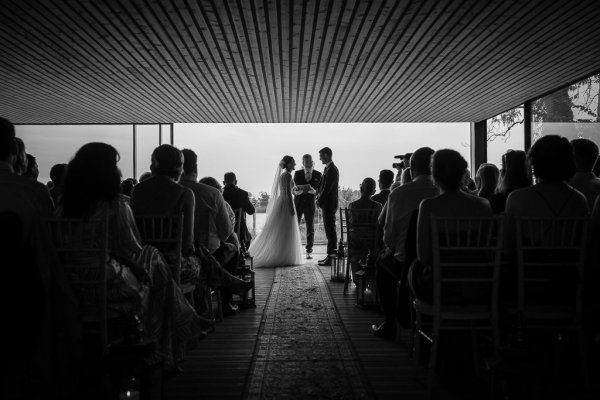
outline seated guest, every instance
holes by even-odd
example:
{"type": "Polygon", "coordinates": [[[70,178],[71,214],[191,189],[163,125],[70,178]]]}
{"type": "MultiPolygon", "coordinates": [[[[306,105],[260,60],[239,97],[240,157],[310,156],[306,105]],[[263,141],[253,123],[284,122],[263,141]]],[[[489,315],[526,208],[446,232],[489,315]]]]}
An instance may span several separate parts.
{"type": "MultiPolygon", "coordinates": [[[[57,392],[54,382],[69,383],[75,386],[77,381],[78,359],[70,350],[80,351],[77,347],[81,338],[76,336],[76,311],[73,296],[62,272],[58,265],[44,219],[52,216],[53,204],[46,188],[43,184],[16,174],[14,169],[15,161],[19,154],[13,123],[0,117],[0,250],[2,254],[3,277],[0,281],[0,313],[15,329],[5,329],[3,334],[6,345],[3,351],[3,361],[7,367],[0,378],[2,398],[16,399],[37,398],[66,398],[70,394],[57,392]],[[25,302],[24,298],[24,286],[28,288],[25,302]]],[[[61,389],[73,389],[73,387],[61,387],[61,389]]]]}
{"type": "Polygon", "coordinates": [[[596,199],[600,193],[600,178],[597,178],[592,171],[596,163],[599,151],[597,145],[589,139],[580,138],[570,141],[573,148],[573,153],[576,170],[575,176],[568,182],[572,187],[584,194],[588,202],[588,208],[592,208],[596,199]]]}
{"type": "Polygon", "coordinates": [[[28,161],[27,157],[26,148],[23,140],[19,138],[15,138],[17,145],[18,150],[16,158],[14,159],[13,166],[14,173],[18,175],[23,175],[27,170],[27,165],[28,161]]]}
{"type": "Polygon", "coordinates": [[[64,176],[66,172],[67,164],[55,164],[50,170],[50,175],[52,186],[49,190],[50,195],[55,203],[53,204],[58,204],[60,197],[62,193],[63,186],[64,176]]]}
{"type": "MultiPolygon", "coordinates": [[[[423,200],[420,205],[417,226],[417,262],[411,268],[409,282],[416,297],[425,302],[433,303],[433,286],[431,269],[432,257],[431,216],[445,217],[485,217],[492,216],[492,210],[488,200],[471,194],[463,190],[466,175],[468,176],[467,163],[457,151],[446,149],[435,151],[432,160],[432,173],[434,181],[442,193],[439,196],[423,200]]],[[[464,300],[461,293],[457,293],[457,300],[464,300]]]]}
{"type": "Polygon", "coordinates": [[[137,183],[137,181],[133,178],[128,178],[121,182],[121,193],[127,197],[131,197],[131,196],[133,189],[137,183]]]}
{"type": "Polygon", "coordinates": [[[489,201],[495,192],[498,183],[498,179],[499,173],[498,168],[493,164],[485,163],[481,164],[477,171],[476,176],[477,191],[476,192],[479,197],[487,198],[489,201]]]}
{"type": "MultiPolygon", "coordinates": [[[[205,177],[201,179],[200,178],[199,182],[212,187],[218,190],[222,195],[223,189],[216,179],[212,177],[205,177]]],[[[232,226],[235,226],[236,218],[235,212],[228,202],[225,201],[224,204],[227,210],[228,215],[231,222],[232,226]]],[[[239,245],[238,248],[239,250],[239,245]]]]}
{"type": "Polygon", "coordinates": [[[489,200],[495,215],[505,211],[506,199],[511,192],[517,189],[528,187],[532,185],[532,179],[526,153],[523,151],[508,150],[502,157],[502,166],[497,191],[489,200]]]}
{"type": "Polygon", "coordinates": [[[407,239],[412,218],[422,200],[437,196],[440,192],[434,185],[431,176],[430,161],[434,151],[427,146],[414,151],[410,159],[411,182],[401,186],[391,192],[384,210],[380,216],[380,225],[384,225],[383,234],[384,250],[378,260],[377,289],[385,315],[385,320],[382,324],[372,326],[373,333],[378,336],[388,338],[394,338],[396,328],[394,318],[395,305],[397,304],[396,289],[396,284],[403,276],[403,272],[416,257],[416,249],[409,249],[413,254],[407,254],[406,247],[407,242],[416,243],[416,237],[411,240],[407,239]]]}
{"type": "Polygon", "coordinates": [[[239,239],[241,247],[241,251],[245,253],[249,247],[252,238],[246,224],[246,214],[252,215],[256,212],[254,206],[250,201],[248,193],[237,186],[237,180],[236,176],[233,172],[229,172],[224,175],[224,183],[223,196],[225,200],[234,210],[239,209],[243,210],[240,221],[236,221],[236,226],[240,223],[240,235],[239,239]]]}
{"type": "MultiPolygon", "coordinates": [[[[537,182],[534,186],[513,191],[508,197],[506,205],[506,233],[505,237],[506,255],[509,261],[514,259],[516,243],[516,217],[585,217],[588,213],[588,206],[586,197],[566,183],[575,175],[575,164],[573,158],[573,149],[568,139],[555,135],[547,135],[537,140],[529,150],[528,158],[537,182]]],[[[548,291],[539,288],[532,288],[528,296],[544,301],[561,303],[569,295],[570,289],[566,283],[573,281],[561,275],[552,278],[554,290],[548,291]]],[[[523,231],[524,240],[533,241],[542,234],[534,228],[523,231]]],[[[512,272],[508,276],[509,282],[516,282],[512,272]]],[[[556,271],[549,271],[550,275],[556,271]]]]}
{"type": "MultiPolygon", "coordinates": [[[[183,154],[176,148],[170,145],[164,144],[154,150],[151,163],[152,177],[136,185],[133,191],[131,199],[131,207],[134,215],[178,215],[183,213],[184,217],[183,240],[182,252],[184,257],[181,273],[181,282],[194,281],[199,277],[200,267],[199,261],[194,254],[194,215],[195,199],[192,190],[177,183],[183,169],[183,154]]],[[[244,290],[248,288],[246,283],[227,272],[210,253],[201,242],[195,252],[203,263],[202,276],[211,288],[226,287],[236,291],[244,290]]],[[[166,257],[172,256],[167,253],[166,257]]]]}
{"type": "MultiPolygon", "coordinates": [[[[229,237],[234,234],[232,224],[221,191],[203,183],[197,183],[197,155],[189,148],[182,151],[184,157],[183,172],[178,184],[193,191],[195,199],[195,213],[194,236],[199,242],[204,244],[208,250],[225,269],[233,274],[237,266],[238,247],[235,242],[228,242],[229,237]]],[[[224,288],[221,293],[223,303],[227,305],[231,302],[231,292],[224,288]]]]}
{"type": "Polygon", "coordinates": [[[394,173],[390,170],[381,170],[379,176],[379,180],[378,180],[380,192],[372,196],[372,200],[378,202],[379,202],[384,208],[391,190],[390,188],[393,183],[394,179],[394,173]]]}
{"type": "Polygon", "coordinates": [[[597,159],[593,169],[593,174],[594,172],[595,176],[600,178],[600,155],[597,159]]]}
{"type": "Polygon", "coordinates": [[[108,303],[111,309],[125,314],[138,313],[146,331],[157,340],[157,347],[154,356],[163,358],[167,368],[172,369],[183,359],[186,343],[200,335],[203,327],[209,325],[209,321],[202,320],[189,304],[178,287],[172,280],[172,276],[159,251],[151,246],[141,246],[139,234],[131,209],[120,193],[120,172],[117,165],[120,156],[114,147],[103,143],[88,143],[82,147],[68,165],[62,198],[56,212],[57,217],[72,218],[100,218],[106,215],[109,220],[109,259],[106,264],[108,285],[107,292],[108,303]]]}
{"type": "Polygon", "coordinates": [[[472,194],[476,192],[477,186],[475,182],[471,177],[471,175],[469,169],[467,169],[463,178],[462,186],[462,190],[468,193],[472,193],[472,194]]]}
{"type": "Polygon", "coordinates": [[[514,221],[515,217],[575,217],[586,216],[588,212],[587,198],[566,183],[575,175],[575,166],[572,147],[567,139],[556,135],[547,135],[537,140],[529,150],[528,158],[536,179],[536,184],[531,187],[524,188],[513,191],[508,197],[506,205],[507,223],[506,227],[507,237],[514,239],[506,241],[509,251],[514,247],[515,228],[514,221]]]}
{"type": "Polygon", "coordinates": [[[26,154],[27,160],[27,168],[23,176],[34,180],[37,181],[39,174],[39,172],[36,158],[32,155],[30,154],[26,154]]]}

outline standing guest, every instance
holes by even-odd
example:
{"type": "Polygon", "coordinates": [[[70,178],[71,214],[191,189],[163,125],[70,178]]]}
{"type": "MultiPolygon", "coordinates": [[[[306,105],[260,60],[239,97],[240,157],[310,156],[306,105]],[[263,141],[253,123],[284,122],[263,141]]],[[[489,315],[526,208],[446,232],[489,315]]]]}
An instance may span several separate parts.
{"type": "Polygon", "coordinates": [[[498,187],[496,192],[489,200],[495,215],[504,212],[507,198],[509,194],[515,190],[531,186],[532,184],[532,178],[527,160],[527,156],[524,151],[516,150],[508,150],[502,157],[502,164],[498,187]]]}
{"type": "Polygon", "coordinates": [[[339,172],[332,160],[332,150],[328,147],[324,147],[319,152],[320,160],[325,166],[322,178],[318,188],[316,198],[317,206],[322,209],[324,227],[327,240],[327,256],[317,263],[321,266],[330,266],[332,262],[330,255],[335,253],[337,245],[337,237],[335,221],[338,207],[338,198],[339,172]]]}
{"type": "Polygon", "coordinates": [[[227,172],[224,176],[224,181],[223,198],[234,210],[238,209],[242,209],[241,218],[238,222],[236,219],[236,228],[239,223],[240,231],[240,235],[239,239],[242,253],[246,254],[252,238],[246,223],[246,214],[251,215],[255,213],[254,205],[251,203],[248,192],[243,190],[237,186],[237,180],[236,175],[232,172],[227,172]]]}
{"type": "Polygon", "coordinates": [[[498,182],[499,173],[498,169],[494,164],[488,163],[482,163],[478,169],[476,175],[476,183],[477,187],[476,194],[480,197],[482,197],[488,200],[492,197],[496,190],[498,182]]]}
{"type": "Polygon", "coordinates": [[[60,197],[62,193],[64,177],[66,172],[67,164],[55,164],[50,170],[50,175],[52,186],[52,188],[48,190],[53,200],[55,205],[59,203],[60,197]]]}
{"type": "Polygon", "coordinates": [[[573,153],[576,170],[575,176],[568,182],[571,186],[585,195],[588,202],[588,207],[591,209],[594,205],[596,199],[600,193],[600,179],[592,172],[597,160],[599,151],[597,145],[589,139],[580,138],[570,141],[573,148],[573,153]]]}
{"type": "Polygon", "coordinates": [[[37,181],[39,175],[39,171],[37,162],[36,158],[32,155],[30,154],[26,154],[27,160],[27,169],[23,176],[34,180],[35,181],[37,181]]]}
{"type": "Polygon", "coordinates": [[[380,191],[379,193],[372,196],[372,200],[376,201],[385,207],[389,195],[391,190],[390,188],[394,181],[394,175],[393,171],[389,170],[381,170],[379,176],[378,183],[380,191]]]}
{"type": "Polygon", "coordinates": [[[314,231],[315,201],[316,190],[318,189],[322,175],[319,171],[314,170],[314,163],[311,154],[305,154],[302,159],[303,169],[295,172],[293,180],[296,186],[309,185],[311,189],[295,193],[294,201],[299,225],[303,215],[305,220],[307,240],[305,250],[306,248],[307,259],[312,259],[311,255],[313,250],[314,240],[314,231]]]}
{"type": "MultiPolygon", "coordinates": [[[[399,187],[391,192],[386,206],[380,217],[380,224],[384,226],[384,250],[377,262],[377,289],[385,315],[385,321],[371,327],[373,332],[376,336],[391,339],[395,337],[396,329],[394,318],[397,299],[396,283],[401,279],[405,279],[406,271],[416,256],[416,214],[422,200],[439,195],[439,191],[434,184],[431,175],[430,163],[434,150],[428,147],[422,147],[415,151],[410,158],[410,169],[413,181],[399,187]],[[413,237],[409,237],[412,223],[413,237]]],[[[405,285],[403,292],[405,296],[401,299],[403,311],[411,305],[405,285]]]]}

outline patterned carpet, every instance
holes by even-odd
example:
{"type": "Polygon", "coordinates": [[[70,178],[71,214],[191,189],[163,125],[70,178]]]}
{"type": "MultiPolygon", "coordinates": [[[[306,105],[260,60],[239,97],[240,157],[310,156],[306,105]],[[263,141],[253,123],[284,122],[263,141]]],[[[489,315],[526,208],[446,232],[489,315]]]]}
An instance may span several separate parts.
{"type": "Polygon", "coordinates": [[[312,263],[301,266],[276,268],[275,278],[261,323],[256,349],[245,393],[245,398],[252,399],[309,398],[332,399],[368,399],[373,397],[368,381],[335,308],[328,288],[321,271],[312,263]]]}

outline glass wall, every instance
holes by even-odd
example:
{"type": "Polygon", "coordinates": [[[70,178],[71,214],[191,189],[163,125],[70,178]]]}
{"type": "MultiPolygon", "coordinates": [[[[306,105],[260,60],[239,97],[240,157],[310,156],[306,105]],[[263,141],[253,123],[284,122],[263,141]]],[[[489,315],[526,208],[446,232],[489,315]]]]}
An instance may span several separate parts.
{"type": "Polygon", "coordinates": [[[518,107],[496,116],[487,120],[487,162],[495,164],[500,170],[501,166],[501,156],[509,150],[524,150],[525,143],[524,136],[524,109],[522,105],[518,107]]]}
{"type": "MultiPolygon", "coordinates": [[[[159,146],[159,125],[137,125],[136,145],[137,149],[136,166],[136,174],[135,178],[139,180],[140,175],[146,172],[150,172],[151,157],[152,153],[157,146],[159,146]]],[[[162,143],[169,143],[168,141],[162,143]]]]}
{"type": "Polygon", "coordinates": [[[600,74],[597,74],[574,84],[563,88],[532,102],[532,142],[545,135],[556,134],[572,139],[579,138],[588,138],[600,145],[600,105],[599,101],[600,91],[600,74]]]}
{"type": "Polygon", "coordinates": [[[17,136],[23,139],[28,153],[36,157],[40,174],[38,180],[43,183],[50,181],[49,174],[50,168],[57,163],[68,163],[81,146],[90,142],[102,142],[110,144],[116,148],[120,155],[119,167],[122,172],[124,178],[133,176],[133,156],[132,125],[17,125],[15,127],[17,136]]]}

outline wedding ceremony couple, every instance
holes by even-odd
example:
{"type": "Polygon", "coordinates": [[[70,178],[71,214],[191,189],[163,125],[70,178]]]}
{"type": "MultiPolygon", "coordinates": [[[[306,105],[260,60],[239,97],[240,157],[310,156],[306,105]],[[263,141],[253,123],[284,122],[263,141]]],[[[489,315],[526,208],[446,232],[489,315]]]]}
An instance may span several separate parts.
{"type": "Polygon", "coordinates": [[[298,265],[304,262],[299,225],[303,215],[306,223],[307,239],[306,248],[306,259],[311,259],[314,241],[314,218],[316,206],[322,210],[324,228],[327,240],[327,257],[317,262],[322,266],[332,265],[329,255],[334,253],[337,245],[336,222],[336,213],[338,206],[338,194],[339,172],[332,160],[332,151],[328,146],[319,150],[319,158],[325,167],[322,174],[314,169],[314,162],[309,154],[304,155],[302,161],[303,168],[292,174],[296,166],[294,158],[288,155],[284,156],[277,167],[267,208],[267,215],[264,228],[250,244],[249,252],[254,258],[254,263],[257,267],[298,265]]]}

